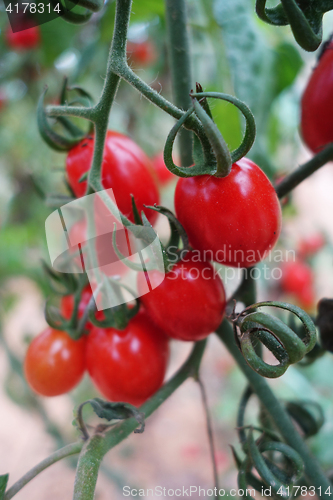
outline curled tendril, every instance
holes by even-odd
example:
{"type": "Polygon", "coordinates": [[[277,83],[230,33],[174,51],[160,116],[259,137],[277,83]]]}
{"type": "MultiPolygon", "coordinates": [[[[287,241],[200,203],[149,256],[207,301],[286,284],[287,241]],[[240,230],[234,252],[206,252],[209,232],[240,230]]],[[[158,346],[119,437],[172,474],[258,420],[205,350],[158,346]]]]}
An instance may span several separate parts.
{"type": "Polygon", "coordinates": [[[255,442],[253,434],[253,429],[250,427],[247,437],[247,456],[241,464],[239,468],[238,481],[239,488],[245,492],[249,483],[256,489],[260,487],[259,492],[263,485],[270,487],[274,498],[289,498],[290,495],[288,489],[294,484],[301,479],[304,469],[304,465],[302,459],[298,453],[287,444],[277,441],[271,441],[255,442]],[[286,471],[283,470],[262,454],[265,452],[280,452],[287,463],[286,471]],[[253,468],[257,471],[263,482],[258,481],[256,477],[251,472],[253,468]]]}
{"type": "MultiPolygon", "coordinates": [[[[244,427],[245,411],[248,403],[253,393],[251,388],[247,387],[242,397],[238,413],[237,422],[239,436],[243,450],[246,456],[243,461],[236,453],[234,449],[233,452],[239,472],[238,479],[238,485],[241,490],[246,491],[248,485],[261,493],[264,488],[270,487],[273,498],[289,498],[288,489],[294,484],[300,481],[304,471],[304,465],[300,456],[294,449],[282,442],[276,433],[267,428],[255,428],[252,426],[244,427]],[[261,435],[256,442],[253,435],[255,430],[260,431],[261,435]],[[278,452],[283,456],[279,459],[274,452],[278,452]],[[253,473],[253,469],[259,474],[260,479],[253,473]],[[268,456],[263,455],[268,451],[268,456]]],[[[247,491],[246,498],[250,497],[247,491]]]]}
{"type": "MultiPolygon", "coordinates": [[[[191,177],[201,175],[209,175],[220,176],[227,175],[225,169],[226,165],[228,170],[228,164],[225,163],[226,158],[224,145],[220,140],[221,135],[216,126],[204,109],[195,102],[178,121],[171,130],[167,138],[164,150],[164,160],[167,167],[171,172],[180,177],[191,177]],[[173,163],[172,152],[174,142],[178,132],[182,126],[193,112],[196,112],[201,121],[210,143],[214,152],[214,156],[203,147],[203,153],[200,157],[200,160],[193,167],[179,167],[173,163]]],[[[246,127],[244,137],[240,146],[230,154],[232,164],[242,158],[251,148],[254,142],[256,133],[256,127],[254,117],[249,108],[241,101],[235,97],[230,95],[216,92],[201,92],[189,94],[195,99],[210,98],[217,98],[229,102],[237,107],[246,119],[246,127]]]]}
{"type": "Polygon", "coordinates": [[[259,18],[265,22],[272,25],[281,26],[290,25],[292,31],[296,41],[305,51],[315,51],[319,46],[322,40],[322,22],[323,14],[328,11],[333,9],[333,0],[316,0],[312,2],[301,0],[281,0],[280,4],[273,8],[266,8],[266,4],[267,0],[256,0],[256,11],[259,18]]]}
{"type": "MultiPolygon", "coordinates": [[[[38,102],[37,111],[37,121],[39,132],[46,143],[53,149],[57,151],[67,151],[71,149],[83,139],[88,134],[65,117],[58,117],[54,119],[60,124],[61,124],[68,134],[69,135],[61,135],[55,131],[54,131],[49,122],[49,119],[44,108],[44,98],[48,89],[46,87],[38,102]]],[[[89,95],[81,88],[76,87],[74,88],[81,96],[75,101],[80,101],[82,105],[90,102],[89,95]]],[[[64,101],[64,88],[66,85],[66,78],[64,81],[64,85],[61,92],[61,101],[64,101]]],[[[88,133],[91,131],[91,127],[88,131],[88,133]]]]}
{"type": "Polygon", "coordinates": [[[80,0],[71,2],[70,0],[66,0],[66,6],[56,0],[51,0],[51,3],[58,5],[60,10],[59,15],[66,21],[70,23],[79,25],[84,24],[89,21],[92,15],[102,9],[104,4],[103,0],[80,0]],[[81,13],[73,12],[72,10],[75,6],[79,6],[85,8],[85,12],[81,13]],[[73,5],[69,8],[67,7],[71,4],[73,5]]]}
{"type": "Polygon", "coordinates": [[[301,309],[294,305],[282,302],[261,302],[248,307],[233,320],[235,334],[241,350],[245,359],[251,368],[263,377],[274,378],[281,376],[287,369],[289,365],[299,362],[308,352],[312,350],[316,343],[316,331],[314,323],[308,315],[301,309]],[[301,337],[293,330],[281,320],[271,315],[257,311],[255,309],[266,306],[271,306],[286,310],[294,314],[300,319],[303,324],[303,336],[301,337]],[[279,365],[271,365],[265,362],[257,353],[254,346],[254,340],[258,340],[268,348],[279,362],[279,365]]]}

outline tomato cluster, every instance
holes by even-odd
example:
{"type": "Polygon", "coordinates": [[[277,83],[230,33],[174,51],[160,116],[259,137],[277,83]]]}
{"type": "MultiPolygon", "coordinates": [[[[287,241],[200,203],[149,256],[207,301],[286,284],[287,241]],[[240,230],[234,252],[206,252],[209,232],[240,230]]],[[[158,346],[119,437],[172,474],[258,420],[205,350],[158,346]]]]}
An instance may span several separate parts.
{"type": "MultiPolygon", "coordinates": [[[[140,405],[161,386],[166,372],[169,349],[169,339],[188,341],[202,340],[217,329],[223,318],[226,305],[226,298],[223,283],[210,261],[222,262],[226,265],[247,267],[263,259],[279,237],[281,225],[281,210],[274,188],[260,168],[248,159],[242,159],[233,165],[230,174],[224,178],[203,176],[178,179],[175,194],[176,213],[189,238],[191,250],[178,246],[176,252],[167,251],[169,263],[164,279],[158,270],[138,273],[137,286],[141,303],[138,313],[130,319],[124,329],[95,326],[88,320],[85,326],[86,334],[77,341],[71,339],[66,333],[49,328],[33,341],[28,350],[25,365],[27,380],[36,392],[46,395],[54,395],[66,392],[76,385],[86,369],[98,389],[107,399],[140,405]]],[[[177,178],[166,169],[162,154],[155,157],[152,162],[131,139],[118,132],[107,131],[101,171],[101,184],[106,189],[112,188],[118,209],[134,223],[132,196],[140,214],[143,209],[152,225],[158,213],[145,207],[159,203],[159,191],[157,185],[162,186],[177,178]]],[[[87,190],[86,176],[93,162],[94,136],[88,136],[69,151],[66,161],[67,180],[75,196],[83,197],[87,190]]],[[[103,272],[110,274],[105,269],[108,262],[118,260],[109,234],[96,238],[96,255],[103,272]]],[[[113,224],[116,220],[101,201],[97,199],[94,214],[96,229],[107,220],[113,224]]],[[[87,237],[86,221],[76,221],[69,232],[70,242],[83,242],[87,237]]],[[[63,317],[68,320],[73,316],[74,298],[70,295],[63,297],[60,308],[63,317]]],[[[82,292],[77,315],[81,319],[92,297],[91,288],[87,287],[82,292]]],[[[127,270],[123,263],[119,262],[119,274],[127,270]]],[[[97,320],[105,318],[102,312],[96,315],[97,320]]],[[[121,251],[125,255],[126,237],[121,251]]]]}
{"type": "MultiPolygon", "coordinates": [[[[67,392],[74,388],[80,381],[86,369],[96,386],[106,398],[115,401],[123,401],[136,405],[140,405],[162,385],[166,371],[169,354],[168,339],[150,319],[144,311],[140,311],[128,324],[124,330],[96,327],[87,321],[86,328],[89,332],[88,336],[84,335],[78,340],[73,340],[66,332],[48,328],[34,339],[28,349],[25,360],[24,368],[27,381],[33,390],[37,393],[44,396],[56,396],[67,392]]],[[[62,298],[61,309],[65,317],[69,318],[73,314],[74,300],[72,296],[66,296],[62,298]]],[[[78,318],[82,316],[91,298],[91,290],[88,286],[82,294],[78,312],[78,318]]]]}

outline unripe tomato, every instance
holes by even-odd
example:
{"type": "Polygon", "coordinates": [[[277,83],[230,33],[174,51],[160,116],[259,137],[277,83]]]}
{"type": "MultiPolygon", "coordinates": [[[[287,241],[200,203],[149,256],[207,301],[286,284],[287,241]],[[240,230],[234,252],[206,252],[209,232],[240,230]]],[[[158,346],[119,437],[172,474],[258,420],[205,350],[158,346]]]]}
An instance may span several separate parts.
{"type": "Polygon", "coordinates": [[[14,33],[10,27],[8,27],[5,33],[6,42],[11,49],[21,51],[33,49],[38,47],[41,41],[40,32],[38,26],[33,26],[33,27],[19,31],[14,33]]]}
{"type": "Polygon", "coordinates": [[[226,304],[224,287],[219,276],[214,274],[214,270],[211,264],[207,262],[198,262],[199,256],[194,253],[189,252],[166,274],[163,282],[155,288],[154,282],[160,282],[160,271],[149,271],[150,284],[148,284],[144,273],[138,273],[138,289],[142,303],[154,322],[171,338],[188,341],[197,341],[203,339],[216,330],[222,320],[226,304]],[[153,289],[148,293],[146,291],[153,289]]]}
{"type": "Polygon", "coordinates": [[[279,236],[281,229],[281,207],[274,188],[265,174],[257,165],[248,159],[244,158],[234,164],[229,175],[223,178],[218,178],[206,175],[188,178],[180,178],[177,183],[175,195],[175,206],[177,217],[184,227],[193,248],[197,249],[201,252],[203,260],[213,260],[222,264],[235,267],[249,267],[262,260],[274,246],[279,236]]]}
{"type": "Polygon", "coordinates": [[[113,328],[103,328],[93,327],[87,339],[87,368],[94,383],[103,396],[112,401],[120,401],[139,406],[159,389],[163,382],[167,366],[169,351],[168,341],[158,327],[153,324],[148,316],[143,312],[139,312],[128,324],[124,330],[120,331],[113,328]]]}
{"type": "Polygon", "coordinates": [[[281,287],[284,292],[294,295],[302,308],[307,310],[312,308],[315,303],[314,280],[313,271],[309,265],[302,261],[292,261],[288,262],[285,262],[282,267],[281,287]]]}
{"type": "Polygon", "coordinates": [[[55,396],[63,394],[71,390],[80,382],[85,370],[85,338],[83,337],[76,341],[71,338],[66,332],[53,329],[48,327],[31,342],[27,351],[24,363],[24,369],[26,380],[33,391],[43,396],[55,396]]]}
{"type": "Polygon", "coordinates": [[[329,143],[333,141],[333,124],[332,120],[333,110],[333,101],[332,97],[333,87],[333,42],[331,41],[327,46],[312,74],[307,84],[301,103],[301,134],[305,143],[314,153],[318,153],[322,149],[329,143]]]}
{"type": "MultiPolygon", "coordinates": [[[[108,130],[106,138],[102,166],[102,183],[105,189],[112,188],[119,210],[134,223],[132,208],[131,193],[134,197],[139,213],[144,209],[144,205],[153,205],[159,202],[159,194],[157,186],[150,171],[151,167],[150,160],[137,144],[128,137],[118,132],[108,130]]],[[[89,171],[92,163],[94,143],[93,137],[87,137],[69,151],[66,161],[66,168],[68,181],[76,196],[81,197],[85,195],[88,182],[78,182],[83,174],[89,171]]],[[[148,208],[145,212],[150,222],[154,223],[158,214],[148,208]]]]}
{"type": "Polygon", "coordinates": [[[152,159],[153,167],[155,171],[158,178],[159,183],[161,186],[165,186],[170,182],[177,179],[178,177],[173,174],[168,169],[165,164],[163,152],[162,152],[158,154],[152,159]]]}
{"type": "Polygon", "coordinates": [[[155,63],[157,59],[157,54],[155,46],[150,40],[148,40],[141,42],[135,42],[127,41],[127,56],[130,62],[132,62],[136,65],[140,65],[142,67],[146,67],[151,65],[155,63]]]}

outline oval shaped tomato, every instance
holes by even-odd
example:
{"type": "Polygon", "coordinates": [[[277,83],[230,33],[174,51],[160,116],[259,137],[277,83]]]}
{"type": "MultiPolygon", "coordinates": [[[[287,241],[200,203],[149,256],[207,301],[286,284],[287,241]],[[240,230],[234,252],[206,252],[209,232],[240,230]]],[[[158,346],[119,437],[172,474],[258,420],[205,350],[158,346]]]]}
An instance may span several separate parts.
{"type": "Polygon", "coordinates": [[[10,27],[6,30],[5,35],[6,41],[8,45],[11,49],[20,51],[29,50],[35,48],[39,46],[41,40],[40,36],[40,32],[38,26],[35,26],[28,29],[24,29],[20,31],[14,33],[10,27]]]}
{"type": "Polygon", "coordinates": [[[203,260],[213,260],[222,264],[235,267],[249,267],[262,260],[274,246],[279,236],[281,229],[281,207],[274,189],[268,178],[260,168],[250,160],[244,158],[234,164],[229,175],[223,178],[218,178],[206,175],[188,178],[179,178],[175,193],[175,203],[176,215],[188,234],[190,245],[201,252],[203,260]]]}
{"type": "Polygon", "coordinates": [[[131,319],[127,327],[121,331],[111,328],[105,329],[94,327],[88,337],[87,342],[87,368],[94,383],[103,396],[112,401],[120,401],[139,406],[159,389],[163,382],[167,366],[169,351],[168,341],[145,313],[141,312],[131,319]]]}
{"type": "MultiPolygon", "coordinates": [[[[128,267],[120,260],[115,251],[113,245],[113,232],[114,230],[113,223],[119,226],[118,222],[106,208],[102,215],[101,211],[95,212],[95,225],[94,229],[97,236],[89,243],[93,245],[100,271],[109,276],[122,276],[128,271],[128,267]],[[105,232],[105,229],[112,229],[112,232],[105,232]],[[103,219],[107,221],[107,226],[103,223],[103,219]]],[[[69,231],[69,240],[71,245],[68,250],[72,256],[73,269],[79,269],[86,268],[89,263],[89,258],[87,250],[88,239],[87,230],[87,223],[85,219],[81,219],[73,224],[69,231]]],[[[116,240],[118,249],[124,257],[128,257],[132,254],[131,239],[126,228],[117,230],[116,240]]]]}
{"type": "Polygon", "coordinates": [[[333,141],[333,121],[332,123],[333,107],[332,93],[333,91],[333,42],[330,42],[318,62],[308,82],[301,101],[301,134],[305,143],[314,153],[318,153],[322,149],[329,143],[333,141]]]}
{"type": "Polygon", "coordinates": [[[302,308],[308,310],[314,307],[315,303],[314,280],[314,275],[310,266],[306,263],[302,261],[291,261],[289,262],[285,262],[282,267],[282,275],[280,283],[282,290],[295,296],[302,308]]]}
{"type": "MultiPolygon", "coordinates": [[[[153,205],[159,202],[159,194],[157,186],[151,172],[151,163],[148,157],[135,142],[128,137],[118,132],[108,131],[106,136],[102,167],[102,183],[105,189],[112,188],[119,210],[133,222],[131,193],[134,197],[139,213],[144,209],[144,205],[153,205]]],[[[69,151],[66,161],[66,168],[69,185],[77,197],[85,196],[87,185],[87,181],[79,182],[80,178],[90,169],[93,156],[94,141],[93,137],[87,137],[69,151]]],[[[154,223],[158,214],[152,210],[146,209],[145,212],[150,222],[154,223]]]]}
{"type": "Polygon", "coordinates": [[[30,387],[37,393],[43,396],[55,396],[63,394],[71,390],[80,382],[85,370],[85,338],[83,337],[75,342],[66,332],[53,329],[48,327],[32,341],[28,348],[24,363],[24,370],[26,379],[30,387]]]}
{"type": "Polygon", "coordinates": [[[156,271],[150,271],[148,277],[143,273],[138,273],[138,289],[142,303],[154,322],[169,336],[175,339],[189,341],[195,341],[203,339],[216,330],[222,320],[226,304],[225,293],[221,278],[214,271],[212,265],[207,262],[199,262],[199,254],[188,252],[165,276],[164,281],[155,288],[155,283],[160,283],[160,273],[156,271]],[[152,290],[147,293],[148,289],[152,290]]]}

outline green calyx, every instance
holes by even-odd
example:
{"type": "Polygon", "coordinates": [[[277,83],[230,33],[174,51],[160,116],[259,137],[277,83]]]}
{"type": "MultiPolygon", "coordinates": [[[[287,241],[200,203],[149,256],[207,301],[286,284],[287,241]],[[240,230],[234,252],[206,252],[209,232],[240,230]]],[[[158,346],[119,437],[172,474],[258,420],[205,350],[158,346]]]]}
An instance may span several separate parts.
{"type": "Polygon", "coordinates": [[[243,102],[236,98],[227,94],[212,92],[197,92],[190,94],[192,101],[192,105],[189,109],[178,121],[171,130],[166,141],[164,152],[164,160],[167,167],[172,173],[180,177],[192,177],[202,175],[209,175],[217,177],[226,177],[230,172],[232,164],[241,159],[251,148],[254,142],[256,133],[256,129],[254,117],[250,110],[243,102]],[[243,115],[246,121],[246,128],[242,143],[236,150],[230,152],[221,134],[211,116],[206,98],[217,98],[231,103],[237,107],[243,115]],[[179,167],[173,163],[172,152],[174,142],[178,132],[188,119],[194,112],[200,121],[209,145],[205,142],[198,135],[194,135],[193,152],[195,163],[192,167],[179,167]]]}

